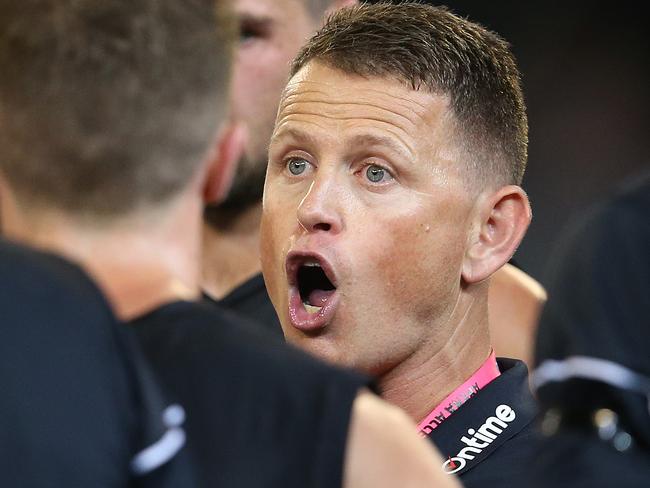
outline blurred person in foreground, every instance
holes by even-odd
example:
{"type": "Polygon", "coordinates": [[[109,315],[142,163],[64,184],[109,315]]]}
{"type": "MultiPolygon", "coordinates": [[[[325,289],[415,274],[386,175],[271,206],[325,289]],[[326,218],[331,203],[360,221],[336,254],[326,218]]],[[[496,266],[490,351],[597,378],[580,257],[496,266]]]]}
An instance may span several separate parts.
{"type": "Polygon", "coordinates": [[[549,301],[542,314],[536,346],[536,361],[538,365],[531,378],[544,412],[541,426],[544,437],[528,477],[533,487],[605,487],[638,488],[650,486],[650,312],[650,174],[630,187],[593,208],[575,222],[556,252],[549,290],[549,301]]]}
{"type": "Polygon", "coordinates": [[[406,411],[443,454],[442,471],[459,474],[465,486],[506,486],[525,469],[533,437],[534,402],[527,387],[527,367],[520,361],[494,357],[488,325],[488,290],[491,275],[508,262],[525,233],[531,217],[528,199],[520,184],[526,164],[527,120],[516,64],[505,40],[477,25],[453,15],[445,9],[414,3],[365,5],[337,11],[301,51],[294,61],[289,82],[283,93],[269,151],[261,230],[262,265],[266,284],[288,341],[324,359],[376,376],[384,398],[406,411]]]}
{"type": "Polygon", "coordinates": [[[456,484],[433,468],[435,452],[417,436],[404,414],[368,392],[366,378],[327,366],[283,344],[271,347],[266,338],[248,329],[219,308],[200,304],[199,267],[203,207],[225,195],[245,136],[241,126],[224,123],[228,94],[232,24],[224,3],[205,0],[30,0],[2,5],[0,31],[4,37],[0,65],[7,67],[0,78],[0,207],[6,236],[60,253],[81,264],[100,285],[120,319],[130,322],[146,355],[170,396],[186,409],[187,449],[196,465],[200,486],[280,486],[284,487],[395,486],[399,482],[419,486],[456,484]]]}
{"type": "Polygon", "coordinates": [[[183,456],[184,432],[178,406],[166,403],[150,372],[139,354],[128,331],[117,322],[103,296],[82,270],[59,257],[41,253],[0,239],[0,309],[2,313],[0,332],[0,440],[0,485],[6,487],[45,488],[50,486],[113,488],[135,487],[170,488],[192,486],[192,475],[183,456]]]}
{"type": "MultiPolygon", "coordinates": [[[[231,95],[233,118],[245,121],[250,130],[231,190],[223,202],[206,208],[202,265],[202,284],[206,297],[253,321],[280,338],[282,330],[263,281],[259,254],[259,227],[262,209],[262,195],[268,156],[268,147],[281,93],[288,79],[291,61],[305,42],[323,23],[327,15],[347,6],[356,5],[357,0],[234,0],[233,5],[239,22],[240,38],[236,53],[231,95]]],[[[540,308],[545,299],[545,292],[538,282],[508,263],[496,272],[490,284],[489,298],[491,334],[497,354],[529,361],[533,335],[540,308]]]]}

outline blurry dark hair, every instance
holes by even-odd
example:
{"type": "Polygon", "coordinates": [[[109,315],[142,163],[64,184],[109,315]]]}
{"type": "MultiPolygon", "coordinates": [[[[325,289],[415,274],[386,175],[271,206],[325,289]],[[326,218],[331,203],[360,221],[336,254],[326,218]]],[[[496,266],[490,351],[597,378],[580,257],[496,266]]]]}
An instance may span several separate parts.
{"type": "Polygon", "coordinates": [[[233,28],[222,8],[215,8],[215,0],[22,0],[1,2],[0,8],[0,169],[23,205],[58,208],[74,214],[107,217],[119,216],[139,207],[159,204],[172,198],[186,185],[205,156],[225,106],[233,28]]]}
{"type": "Polygon", "coordinates": [[[380,3],[343,9],[331,16],[326,24],[305,46],[294,61],[291,74],[295,74],[310,61],[317,61],[344,72],[361,76],[395,78],[416,90],[423,88],[434,93],[448,96],[454,120],[456,143],[470,166],[476,171],[475,181],[482,185],[488,182],[520,184],[526,168],[528,127],[519,74],[514,57],[505,41],[496,34],[477,24],[455,16],[445,8],[408,2],[395,4],[380,3]]]}

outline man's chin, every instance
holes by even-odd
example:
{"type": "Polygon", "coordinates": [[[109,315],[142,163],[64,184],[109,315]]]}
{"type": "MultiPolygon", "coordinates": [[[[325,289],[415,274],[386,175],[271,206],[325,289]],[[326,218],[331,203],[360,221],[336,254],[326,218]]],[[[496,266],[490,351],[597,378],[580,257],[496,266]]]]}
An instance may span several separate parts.
{"type": "Polygon", "coordinates": [[[347,366],[340,349],[337,344],[324,334],[313,336],[291,334],[286,336],[287,342],[315,357],[328,363],[343,366],[347,366]]]}

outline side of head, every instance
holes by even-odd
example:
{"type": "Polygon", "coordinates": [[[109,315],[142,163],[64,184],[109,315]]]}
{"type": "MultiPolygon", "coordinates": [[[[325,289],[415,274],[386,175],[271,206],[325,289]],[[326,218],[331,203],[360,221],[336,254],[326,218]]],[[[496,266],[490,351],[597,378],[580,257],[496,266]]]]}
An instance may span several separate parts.
{"type": "Polygon", "coordinates": [[[18,205],[35,213],[51,209],[96,223],[124,217],[134,212],[163,206],[185,190],[201,167],[213,142],[226,105],[230,52],[230,25],[222,9],[215,9],[215,2],[208,0],[73,0],[26,0],[19,2],[4,2],[0,8],[0,152],[0,171],[18,205]]]}
{"type": "Polygon", "coordinates": [[[300,52],[293,65],[291,79],[283,95],[270,148],[262,227],[262,257],[266,283],[289,339],[306,344],[318,354],[377,373],[396,365],[426,343],[432,348],[443,347],[462,320],[456,315],[474,300],[484,302],[488,287],[482,282],[511,257],[531,220],[528,199],[519,186],[526,162],[527,122],[516,63],[504,40],[480,26],[460,18],[443,9],[415,3],[365,5],[343,10],[334,15],[300,52]],[[319,262],[327,280],[306,269],[319,262]]]}
{"type": "Polygon", "coordinates": [[[232,118],[245,122],[250,131],[244,154],[241,160],[229,196],[216,207],[209,207],[206,212],[207,223],[216,221],[223,211],[236,213],[261,202],[267,163],[268,143],[272,132],[281,93],[288,79],[291,62],[308,38],[312,36],[322,24],[327,13],[348,4],[354,4],[357,0],[234,0],[233,5],[239,26],[239,41],[236,51],[231,91],[232,118]]]}

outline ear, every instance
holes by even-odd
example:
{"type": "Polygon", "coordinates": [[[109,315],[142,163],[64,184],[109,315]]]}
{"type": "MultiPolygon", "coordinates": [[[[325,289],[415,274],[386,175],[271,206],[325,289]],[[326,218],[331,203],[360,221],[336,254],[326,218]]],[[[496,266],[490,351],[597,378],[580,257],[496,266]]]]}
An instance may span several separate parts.
{"type": "Polygon", "coordinates": [[[462,272],[463,280],[468,283],[476,283],[484,280],[510,260],[520,243],[530,223],[532,216],[528,197],[520,186],[510,185],[479,198],[474,232],[464,258],[462,272]]]}
{"type": "Polygon", "coordinates": [[[219,133],[208,156],[207,167],[208,167],[203,190],[205,204],[218,204],[224,200],[228,194],[233,182],[238,163],[243,154],[247,137],[247,130],[244,124],[228,122],[219,133]]]}

